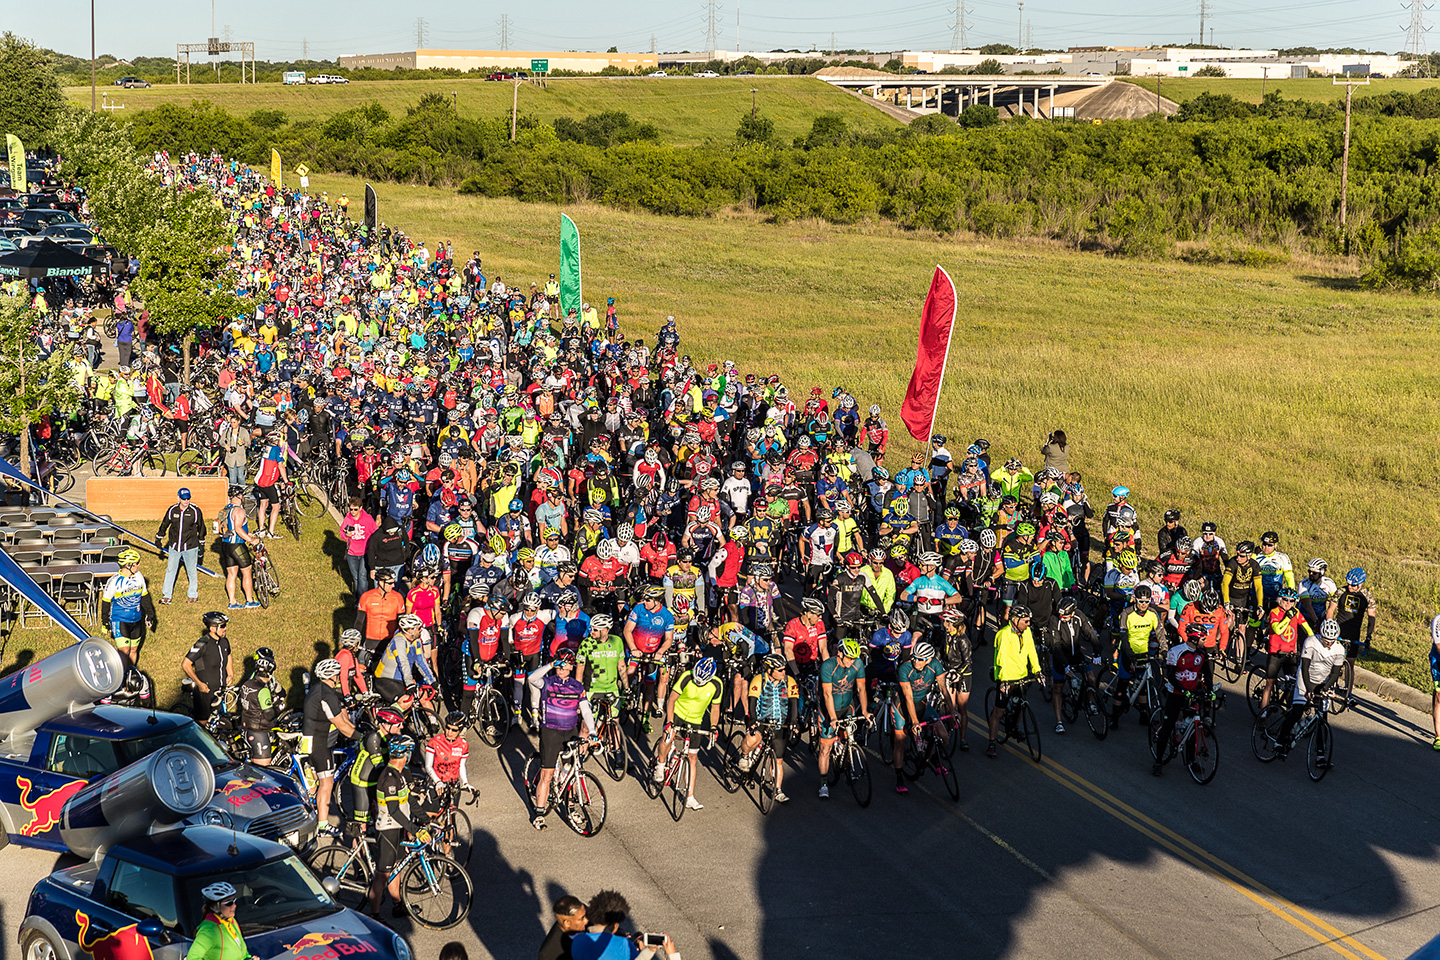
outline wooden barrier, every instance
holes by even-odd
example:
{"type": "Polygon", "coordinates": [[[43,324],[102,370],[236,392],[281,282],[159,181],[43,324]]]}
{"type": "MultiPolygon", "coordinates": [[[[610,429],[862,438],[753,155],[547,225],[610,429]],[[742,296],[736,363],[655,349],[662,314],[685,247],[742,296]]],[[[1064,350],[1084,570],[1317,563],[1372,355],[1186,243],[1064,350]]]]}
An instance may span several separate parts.
{"type": "Polygon", "coordinates": [[[92,512],[121,522],[142,520],[159,521],[169,507],[177,501],[177,491],[184,486],[191,491],[193,503],[203,511],[207,526],[225,506],[228,482],[226,478],[190,478],[167,476],[158,478],[125,477],[91,478],[86,481],[86,508],[92,512]]]}

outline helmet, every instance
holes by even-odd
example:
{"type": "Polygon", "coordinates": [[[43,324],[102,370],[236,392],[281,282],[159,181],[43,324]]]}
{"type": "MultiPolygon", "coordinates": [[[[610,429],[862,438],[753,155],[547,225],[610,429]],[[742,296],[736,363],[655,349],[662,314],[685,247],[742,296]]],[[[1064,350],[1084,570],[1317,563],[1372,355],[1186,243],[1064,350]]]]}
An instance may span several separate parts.
{"type": "Polygon", "coordinates": [[[890,551],[890,556],[894,559],[904,561],[908,553],[908,543],[904,540],[893,544],[890,551]]]}
{"type": "Polygon", "coordinates": [[[1134,508],[1127,504],[1119,509],[1116,513],[1116,520],[1119,525],[1124,526],[1134,526],[1138,520],[1138,515],[1134,508]]]}
{"type": "Polygon", "coordinates": [[[812,597],[807,597],[802,600],[801,605],[803,612],[815,614],[822,614],[824,610],[824,605],[819,599],[812,597]]]}
{"type": "Polygon", "coordinates": [[[927,565],[931,565],[938,566],[943,560],[937,552],[922,552],[918,557],[918,561],[922,566],[927,565]]]}
{"type": "Polygon", "coordinates": [[[361,644],[363,638],[359,630],[353,628],[349,628],[342,632],[340,636],[340,643],[343,648],[351,649],[357,647],[361,644]]]}
{"type": "Polygon", "coordinates": [[[513,498],[509,503],[508,507],[510,512],[518,512],[524,509],[524,504],[522,500],[518,498],[513,498]]]}
{"type": "Polygon", "coordinates": [[[1020,536],[1033,536],[1037,531],[1036,525],[1027,521],[1016,524],[1015,533],[1020,536]]]}
{"type": "Polygon", "coordinates": [[[563,648],[556,653],[553,661],[554,667],[557,669],[564,667],[574,667],[576,663],[576,656],[574,652],[568,648],[563,648]]]}
{"type": "Polygon", "coordinates": [[[644,596],[644,600],[663,600],[665,595],[665,591],[664,587],[657,585],[651,585],[645,589],[644,596]]]}
{"type": "Polygon", "coordinates": [[[1012,620],[1023,619],[1032,619],[1032,611],[1024,604],[1014,603],[1010,610],[1010,617],[1012,620]]]}
{"type": "Polygon", "coordinates": [[[204,614],[202,618],[202,624],[207,627],[216,626],[222,626],[228,624],[230,618],[225,613],[218,611],[211,611],[204,614]]]}
{"type": "Polygon", "coordinates": [[[773,571],[770,565],[766,564],[756,564],[751,572],[754,577],[761,579],[771,579],[773,576],[773,571]]]}
{"type": "Polygon", "coordinates": [[[421,628],[425,625],[420,617],[412,613],[401,614],[398,618],[398,627],[402,630],[421,628]]]}
{"type": "Polygon", "coordinates": [[[408,756],[413,752],[415,745],[413,739],[408,736],[403,735],[399,735],[389,739],[387,743],[387,757],[404,756],[408,756]]]}
{"type": "Polygon", "coordinates": [[[505,610],[508,606],[508,602],[506,598],[502,593],[497,591],[490,594],[486,599],[486,605],[488,609],[495,610],[505,610]]]}
{"type": "Polygon", "coordinates": [[[1005,464],[1005,469],[1012,471],[1018,471],[1023,465],[1022,461],[1018,458],[1012,457],[1007,460],[1005,464]]]}
{"type": "Polygon", "coordinates": [[[1136,602],[1149,602],[1152,598],[1152,592],[1150,586],[1141,584],[1135,588],[1133,596],[1136,602]]]}
{"type": "Polygon", "coordinates": [[[488,584],[482,581],[477,581],[471,584],[467,591],[468,596],[474,599],[481,599],[487,596],[489,592],[488,584]]]}
{"type": "Polygon", "coordinates": [[[1367,576],[1366,572],[1363,568],[1357,567],[1351,569],[1346,576],[1346,583],[1357,586],[1363,584],[1366,580],[1367,576]]]}
{"type": "Polygon", "coordinates": [[[1281,590],[1278,595],[1280,600],[1294,601],[1298,599],[1298,594],[1295,589],[1287,587],[1281,590]]]}
{"type": "Polygon", "coordinates": [[[375,572],[375,579],[377,582],[381,581],[394,583],[396,579],[396,575],[393,569],[383,568],[375,572]]]}
{"type": "Polygon", "coordinates": [[[1244,540],[1237,544],[1236,550],[1238,555],[1253,555],[1255,552],[1255,545],[1252,541],[1244,540]]]}
{"type": "Polygon", "coordinates": [[[1216,523],[1212,521],[1207,521],[1202,524],[1201,529],[1202,533],[1215,533],[1218,528],[1216,523]]]}
{"type": "Polygon", "coordinates": [[[1321,623],[1320,633],[1321,637],[1326,640],[1337,640],[1340,636],[1340,628],[1338,622],[1332,619],[1326,619],[1321,623]]]}
{"type": "Polygon", "coordinates": [[[936,654],[934,646],[927,642],[922,641],[913,646],[912,655],[913,660],[922,660],[926,661],[934,659],[936,654]]]}
{"type": "Polygon", "coordinates": [[[1191,551],[1193,547],[1193,540],[1187,536],[1183,536],[1174,540],[1173,547],[1174,552],[1181,553],[1187,553],[1191,551]]]}
{"type": "Polygon", "coordinates": [[[268,675],[273,674],[277,666],[276,660],[271,656],[264,652],[257,651],[255,659],[255,668],[257,673],[263,675],[268,675]]]}
{"type": "Polygon", "coordinates": [[[1053,492],[1044,492],[1039,499],[1042,506],[1055,506],[1059,504],[1060,500],[1059,496],[1053,492]]]}
{"type": "Polygon", "coordinates": [[[693,666],[692,673],[695,681],[700,684],[706,684],[715,677],[716,671],[716,661],[711,657],[704,657],[693,666]]]}
{"type": "Polygon", "coordinates": [[[623,522],[618,525],[616,529],[616,539],[622,544],[627,544],[634,541],[635,537],[633,524],[627,522],[623,522]]]}
{"type": "Polygon", "coordinates": [[[600,539],[596,545],[596,555],[602,562],[606,562],[614,558],[616,551],[616,545],[611,539],[600,539]]]}
{"type": "Polygon", "coordinates": [[[589,508],[583,512],[583,521],[587,523],[601,523],[603,520],[603,515],[600,510],[593,508],[589,508]]]}
{"type": "Polygon", "coordinates": [[[764,656],[762,661],[766,670],[784,669],[786,665],[786,660],[781,654],[773,652],[764,656]]]}
{"type": "Polygon", "coordinates": [[[1180,510],[1173,508],[1165,510],[1163,517],[1165,522],[1178,522],[1181,518],[1180,510]]]}
{"type": "Polygon", "coordinates": [[[1138,564],[1138,560],[1135,551],[1127,549],[1121,551],[1116,560],[1117,566],[1122,569],[1132,571],[1136,569],[1138,564]]]}
{"type": "Polygon", "coordinates": [[[1273,531],[1268,531],[1261,535],[1261,545],[1278,545],[1279,537],[1277,533],[1273,531]]]}
{"type": "Polygon", "coordinates": [[[738,526],[729,531],[731,539],[737,541],[743,541],[749,539],[749,531],[748,527],[742,526],[738,526]]]}
{"type": "Polygon", "coordinates": [[[1200,611],[1207,614],[1215,612],[1220,607],[1221,599],[1218,593],[1212,588],[1203,591],[1198,602],[1200,611]]]}
{"type": "Polygon", "coordinates": [[[542,604],[541,598],[537,593],[531,592],[526,595],[522,601],[522,609],[533,611],[539,610],[542,604]]]}
{"type": "Polygon", "coordinates": [[[958,547],[959,553],[977,553],[979,549],[979,544],[973,539],[966,538],[959,543],[958,547]]]}
{"type": "Polygon", "coordinates": [[[1078,608],[1078,602],[1073,596],[1066,596],[1058,603],[1058,613],[1063,616],[1072,614],[1076,612],[1078,608]]]}
{"type": "Polygon", "coordinates": [[[872,404],[869,409],[869,416],[878,416],[881,412],[881,407],[877,404],[872,404]]]}
{"type": "Polygon", "coordinates": [[[517,553],[517,560],[522,561],[534,561],[534,549],[526,547],[520,549],[517,553]]]}
{"type": "Polygon", "coordinates": [[[245,488],[241,485],[230,485],[227,489],[227,498],[231,499],[244,496],[245,488]]]}
{"type": "Polygon", "coordinates": [[[578,567],[573,560],[565,560],[556,564],[557,574],[564,575],[568,574],[572,575],[578,573],[578,567]]]}
{"type": "Polygon", "coordinates": [[[467,715],[462,711],[454,710],[447,713],[444,719],[445,727],[463,728],[468,720],[467,715]]]}
{"type": "MultiPolygon", "coordinates": [[[[418,566],[426,568],[438,568],[441,558],[439,547],[434,543],[426,543],[417,558],[418,566]]],[[[458,533],[453,539],[457,541],[461,538],[461,531],[457,524],[447,525],[446,531],[453,527],[458,533]]]]}
{"type": "Polygon", "coordinates": [[[1117,486],[1112,489],[1111,494],[1115,497],[1124,498],[1129,496],[1129,492],[1128,487],[1122,486],[1117,486]]]}
{"type": "Polygon", "coordinates": [[[1308,571],[1312,573],[1325,573],[1328,569],[1328,564],[1323,558],[1314,558],[1309,561],[1308,566],[1308,571]]]}
{"type": "Polygon", "coordinates": [[[834,520],[834,511],[827,508],[821,508],[817,513],[817,520],[824,522],[834,520]]]}
{"type": "Polygon", "coordinates": [[[442,532],[445,539],[449,542],[457,542],[463,539],[463,530],[459,524],[452,523],[445,526],[442,532]]]}
{"type": "Polygon", "coordinates": [[[676,559],[681,563],[689,563],[693,562],[695,554],[693,548],[687,547],[682,547],[677,550],[676,559]]]}
{"type": "Polygon", "coordinates": [[[847,639],[840,642],[838,649],[838,655],[845,658],[854,660],[859,658],[861,651],[859,643],[853,639],[847,639]]]}
{"type": "Polygon", "coordinates": [[[891,476],[888,470],[884,467],[876,466],[872,471],[872,480],[879,482],[891,480],[891,476]]]}
{"type": "Polygon", "coordinates": [[[613,626],[613,620],[610,616],[603,614],[597,614],[590,619],[590,626],[591,630],[601,629],[608,630],[613,626]]]}
{"type": "Polygon", "coordinates": [[[997,536],[994,530],[986,529],[979,534],[979,542],[982,547],[987,550],[992,549],[996,546],[997,540],[997,536]]]}
{"type": "Polygon", "coordinates": [[[1208,632],[1206,625],[1201,623],[1196,622],[1189,625],[1186,631],[1186,639],[1192,641],[1203,642],[1208,632]]]}
{"type": "Polygon", "coordinates": [[[1182,596],[1186,601],[1193,602],[1198,601],[1201,595],[1204,590],[1204,586],[1200,580],[1189,580],[1184,583],[1181,589],[1182,596]]]}
{"type": "Polygon", "coordinates": [[[374,717],[377,723],[382,724],[389,724],[396,725],[403,724],[404,720],[403,716],[399,713],[391,709],[381,708],[374,711],[374,717]]]}
{"type": "Polygon", "coordinates": [[[557,606],[567,606],[578,605],[580,601],[579,593],[572,589],[567,589],[558,594],[556,600],[557,606]]]}
{"type": "Polygon", "coordinates": [[[321,660],[316,666],[314,673],[319,678],[323,680],[335,678],[340,675],[342,668],[338,660],[331,658],[321,660]]]}
{"type": "Polygon", "coordinates": [[[208,903],[219,903],[231,899],[237,895],[236,889],[231,883],[221,881],[202,888],[202,896],[208,903]]]}
{"type": "Polygon", "coordinates": [[[120,552],[117,558],[119,564],[122,566],[138,564],[140,561],[140,555],[139,551],[133,548],[126,548],[120,552]]]}
{"type": "Polygon", "coordinates": [[[910,622],[908,615],[902,610],[897,608],[892,610],[889,617],[889,626],[893,629],[902,631],[909,628],[910,622]]]}

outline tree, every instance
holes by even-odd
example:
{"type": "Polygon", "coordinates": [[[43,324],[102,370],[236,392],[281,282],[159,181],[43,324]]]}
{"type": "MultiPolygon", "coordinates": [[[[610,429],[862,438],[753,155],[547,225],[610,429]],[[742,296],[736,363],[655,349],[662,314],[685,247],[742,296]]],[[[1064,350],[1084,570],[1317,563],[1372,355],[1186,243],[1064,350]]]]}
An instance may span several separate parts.
{"type": "Polygon", "coordinates": [[[35,330],[41,318],[36,311],[17,298],[0,296],[0,432],[18,434],[20,438],[20,470],[30,476],[30,428],[52,413],[67,415],[77,407],[80,399],[70,366],[74,349],[65,343],[42,360],[35,345],[35,330]]]}
{"type": "Polygon", "coordinates": [[[966,71],[968,73],[979,75],[986,75],[993,76],[1005,74],[1004,66],[997,60],[991,58],[983,61],[966,71]]]}
{"type": "Polygon", "coordinates": [[[52,128],[65,103],[62,90],[48,56],[29,42],[7,31],[0,38],[0,133],[14,133],[28,149],[48,145],[52,128]]]}
{"type": "Polygon", "coordinates": [[[972,129],[996,126],[1000,123],[999,110],[995,107],[983,104],[973,104],[968,106],[959,114],[957,121],[960,127],[972,129]]]}
{"type": "Polygon", "coordinates": [[[942,136],[955,134],[958,130],[956,123],[946,116],[938,113],[934,114],[928,114],[915,118],[908,126],[908,131],[914,135],[925,136],[942,136]]]}
{"type": "Polygon", "coordinates": [[[821,146],[835,146],[847,142],[849,138],[848,126],[842,115],[835,112],[826,112],[816,116],[812,124],[812,128],[805,145],[810,148],[821,146]]]}
{"type": "Polygon", "coordinates": [[[1192,76],[1197,77],[1226,77],[1227,74],[1223,67],[1216,64],[1210,64],[1195,72],[1192,76]]]}
{"type": "Polygon", "coordinates": [[[759,115],[743,114],[735,135],[738,140],[755,143],[768,143],[774,139],[774,121],[767,116],[759,115]]]}
{"type": "Polygon", "coordinates": [[[607,49],[606,53],[618,53],[618,47],[613,45],[607,49]]]}

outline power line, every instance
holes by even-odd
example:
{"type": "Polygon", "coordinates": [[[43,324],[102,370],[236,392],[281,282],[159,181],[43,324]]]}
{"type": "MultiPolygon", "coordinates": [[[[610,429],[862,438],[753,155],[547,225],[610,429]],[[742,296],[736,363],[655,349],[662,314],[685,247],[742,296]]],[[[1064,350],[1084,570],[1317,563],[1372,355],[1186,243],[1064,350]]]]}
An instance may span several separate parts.
{"type": "Polygon", "coordinates": [[[499,23],[499,50],[510,50],[510,37],[512,26],[512,18],[507,14],[502,14],[499,23]]]}
{"type": "Polygon", "coordinates": [[[706,27],[705,50],[710,51],[718,50],[719,45],[718,22],[718,14],[721,6],[717,0],[707,0],[706,7],[706,27]]]}
{"type": "Polygon", "coordinates": [[[974,9],[967,9],[964,4],[964,0],[957,0],[955,7],[948,10],[953,16],[952,25],[951,52],[956,52],[968,48],[968,31],[969,27],[968,16],[974,13],[974,9]]]}
{"type": "Polygon", "coordinates": [[[423,49],[427,46],[426,41],[427,21],[422,17],[417,17],[414,23],[417,49],[423,49]]]}
{"type": "Polygon", "coordinates": [[[1423,58],[1426,54],[1426,47],[1424,36],[1430,29],[1425,20],[1425,13],[1433,7],[1433,3],[1425,3],[1421,0],[1402,0],[1402,6],[1410,7],[1410,22],[1405,28],[1407,32],[1405,52],[1417,58],[1423,58]]]}

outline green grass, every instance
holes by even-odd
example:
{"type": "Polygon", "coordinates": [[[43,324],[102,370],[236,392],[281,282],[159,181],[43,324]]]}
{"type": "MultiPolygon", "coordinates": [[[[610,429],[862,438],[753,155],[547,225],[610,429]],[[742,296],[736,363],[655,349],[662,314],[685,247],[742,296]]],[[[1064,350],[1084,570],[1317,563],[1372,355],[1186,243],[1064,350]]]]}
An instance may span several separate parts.
{"type": "MultiPolygon", "coordinates": [[[[1286,100],[1309,100],[1331,103],[1344,100],[1345,87],[1333,85],[1331,78],[1281,79],[1272,78],[1265,81],[1245,78],[1190,77],[1159,80],[1160,93],[1167,99],[1182,103],[1206,92],[1230,95],[1241,101],[1258,104],[1264,93],[1280,92],[1286,100]]],[[[1440,86],[1440,79],[1375,79],[1367,86],[1355,87],[1355,97],[1375,95],[1396,91],[1412,93],[1428,87],[1440,86]]],[[[1153,93],[1156,89],[1157,78],[1123,78],[1153,93]]]]}
{"type": "MultiPolygon", "coordinates": [[[[548,122],[560,117],[580,118],[610,110],[622,110],[638,121],[656,124],[665,141],[682,144],[733,139],[740,117],[751,109],[751,89],[757,90],[758,109],[775,121],[777,135],[787,139],[809,132],[814,117],[821,112],[839,112],[853,128],[867,130],[897,127],[898,122],[847,93],[811,77],[703,78],[565,78],[549,80],[544,88],[531,84],[520,85],[520,112],[548,122]]],[[[113,100],[125,104],[118,117],[167,102],[184,104],[203,99],[241,116],[258,109],[280,109],[292,120],[326,117],[374,100],[395,116],[416,103],[424,93],[454,94],[461,115],[490,117],[510,114],[513,84],[472,79],[356,81],[346,85],[284,86],[280,83],[189,86],[164,85],[136,90],[109,89],[113,100]]],[[[89,87],[69,87],[65,92],[74,101],[89,104],[89,87]]]]}

